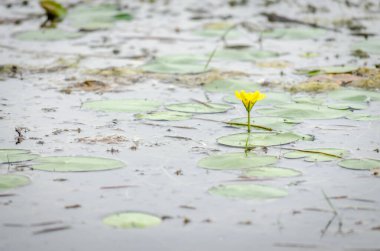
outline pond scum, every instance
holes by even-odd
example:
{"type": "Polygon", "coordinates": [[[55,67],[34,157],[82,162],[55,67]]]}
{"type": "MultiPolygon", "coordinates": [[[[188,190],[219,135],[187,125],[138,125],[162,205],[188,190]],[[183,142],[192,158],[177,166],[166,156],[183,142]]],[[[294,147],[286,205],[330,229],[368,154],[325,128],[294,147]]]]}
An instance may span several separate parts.
{"type": "Polygon", "coordinates": [[[380,121],[380,40],[379,36],[380,6],[376,1],[227,1],[63,1],[42,0],[38,1],[8,1],[0,4],[1,57],[0,74],[0,181],[1,233],[0,250],[77,250],[81,248],[104,251],[106,241],[115,250],[253,250],[311,249],[316,250],[378,250],[380,224],[379,217],[380,121]],[[62,248],[57,248],[57,238],[65,240],[62,248]]]}

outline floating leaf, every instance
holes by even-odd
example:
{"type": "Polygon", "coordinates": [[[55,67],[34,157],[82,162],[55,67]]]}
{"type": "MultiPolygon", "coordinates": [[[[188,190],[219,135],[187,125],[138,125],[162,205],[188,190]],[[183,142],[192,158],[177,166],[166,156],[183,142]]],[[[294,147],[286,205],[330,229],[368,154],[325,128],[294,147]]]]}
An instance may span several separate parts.
{"type": "Polygon", "coordinates": [[[295,96],[291,99],[297,103],[304,103],[309,104],[320,105],[324,103],[325,102],[325,98],[324,97],[320,97],[302,96],[295,96]]]}
{"type": "Polygon", "coordinates": [[[306,136],[296,134],[289,132],[273,133],[275,132],[263,132],[257,133],[250,133],[252,134],[244,133],[234,134],[220,137],[217,140],[218,143],[224,145],[236,147],[240,147],[245,148],[248,137],[248,142],[247,147],[265,146],[269,146],[280,145],[291,143],[296,141],[305,139],[306,136]]]}
{"type": "MultiPolygon", "coordinates": [[[[289,93],[271,92],[265,92],[266,96],[266,98],[257,102],[256,106],[265,105],[271,105],[289,103],[291,99],[290,97],[291,97],[289,93]]],[[[236,98],[235,96],[231,95],[226,97],[225,96],[224,100],[230,103],[238,104],[242,102],[236,98]]],[[[251,89],[240,87],[233,90],[250,90],[254,91],[260,88],[249,88],[251,89]]]]}
{"type": "Polygon", "coordinates": [[[230,30],[226,35],[227,30],[225,29],[204,29],[200,30],[194,31],[194,34],[199,36],[206,37],[220,37],[225,36],[226,39],[234,39],[238,38],[242,36],[242,33],[236,30],[230,30]]]}
{"type": "Polygon", "coordinates": [[[154,112],[143,114],[136,114],[135,117],[139,119],[145,119],[159,121],[177,121],[191,119],[192,115],[189,113],[178,112],[170,111],[163,111],[159,112],[154,112]]]}
{"type": "Polygon", "coordinates": [[[106,158],[94,157],[79,157],[57,156],[51,157],[42,157],[36,160],[36,164],[33,165],[33,169],[38,170],[44,171],[63,172],[84,172],[93,171],[110,170],[124,167],[125,165],[123,162],[116,160],[106,158]]]}
{"type": "Polygon", "coordinates": [[[81,29],[88,30],[107,29],[112,27],[115,21],[124,20],[128,21],[132,19],[132,17],[130,14],[121,12],[118,10],[116,5],[108,4],[100,4],[102,5],[90,6],[86,6],[82,5],[75,8],[70,11],[67,17],[68,21],[74,26],[81,29]]]}
{"type": "Polygon", "coordinates": [[[25,161],[32,160],[38,157],[39,156],[35,154],[31,154],[30,151],[21,149],[0,149],[0,164],[3,163],[7,163],[20,162],[25,161]]]}
{"type": "Polygon", "coordinates": [[[88,101],[83,104],[82,108],[108,112],[132,112],[130,113],[139,112],[145,112],[152,111],[158,109],[162,102],[152,100],[136,99],[122,99],[120,100],[106,100],[88,101]]]}
{"type": "Polygon", "coordinates": [[[285,39],[314,39],[319,38],[325,35],[326,31],[321,29],[309,28],[278,28],[280,29],[276,29],[269,31],[268,31],[261,33],[264,38],[269,38],[280,39],[278,38],[285,39]]]}
{"type": "Polygon", "coordinates": [[[223,154],[212,155],[201,159],[198,163],[198,167],[207,169],[220,170],[232,170],[249,168],[269,165],[273,164],[277,162],[277,158],[275,156],[265,155],[261,156],[254,153],[247,153],[247,156],[243,153],[227,153],[223,154]]]}
{"type": "MultiPolygon", "coordinates": [[[[255,117],[251,119],[251,125],[254,129],[258,129],[267,130],[266,128],[268,128],[274,130],[283,131],[290,130],[297,124],[301,122],[292,119],[288,119],[276,117],[255,117]],[[260,127],[265,127],[263,128],[260,127]]],[[[238,118],[232,120],[226,123],[228,124],[235,127],[240,127],[246,128],[247,126],[247,118],[238,118]]]]}
{"type": "Polygon", "coordinates": [[[233,49],[221,49],[223,50],[218,50],[214,53],[213,58],[218,59],[234,60],[245,61],[254,61],[258,59],[263,59],[277,57],[280,55],[277,52],[269,51],[258,50],[248,49],[237,50],[233,49]]]}
{"type": "Polygon", "coordinates": [[[376,121],[380,120],[380,115],[375,115],[360,113],[352,113],[348,115],[347,114],[346,118],[351,120],[364,121],[376,121]]]}
{"type": "Polygon", "coordinates": [[[369,170],[377,168],[380,168],[380,160],[374,159],[347,159],[339,162],[338,165],[344,168],[358,170],[369,170]]]}
{"type": "Polygon", "coordinates": [[[360,103],[345,102],[343,102],[345,103],[337,103],[327,104],[328,107],[332,109],[343,110],[360,110],[365,109],[368,107],[366,104],[360,103]]]}
{"type": "Polygon", "coordinates": [[[111,214],[103,219],[103,224],[118,228],[128,229],[131,228],[146,228],[155,226],[160,224],[162,220],[158,217],[153,215],[148,214],[139,212],[125,212],[121,213],[111,214]]]}
{"type": "Polygon", "coordinates": [[[10,174],[6,174],[4,175],[0,175],[0,191],[10,189],[19,187],[27,185],[30,183],[30,179],[28,177],[20,175],[10,174]]]}
{"type": "Polygon", "coordinates": [[[341,89],[335,91],[329,92],[329,97],[334,99],[339,100],[354,102],[363,102],[376,101],[380,101],[380,93],[378,92],[369,91],[357,89],[341,89]]]}
{"type": "Polygon", "coordinates": [[[370,39],[354,44],[352,47],[353,50],[362,50],[369,53],[376,54],[380,54],[380,39],[374,39],[370,38],[370,39]]]}
{"type": "Polygon", "coordinates": [[[259,85],[257,83],[236,79],[224,79],[222,80],[216,80],[210,83],[205,85],[204,88],[206,91],[213,92],[217,92],[232,93],[236,90],[255,90],[259,89],[259,85]]]}
{"type": "Polygon", "coordinates": [[[302,172],[292,169],[287,168],[269,167],[259,167],[257,168],[253,168],[245,170],[244,170],[243,174],[245,177],[266,178],[272,178],[291,177],[298,176],[302,175],[302,172]]]}
{"type": "Polygon", "coordinates": [[[213,195],[217,195],[229,198],[246,199],[271,199],[284,197],[288,195],[287,191],[285,190],[269,186],[258,185],[250,184],[232,184],[228,185],[222,185],[209,189],[209,193],[213,195]]]}
{"type": "Polygon", "coordinates": [[[44,29],[40,30],[35,30],[27,31],[16,33],[15,32],[14,37],[20,40],[31,41],[54,41],[72,39],[81,38],[82,34],[77,32],[73,32],[65,31],[57,29],[44,29]]]}
{"type": "Polygon", "coordinates": [[[319,69],[322,73],[331,74],[335,74],[350,73],[357,70],[360,67],[356,66],[344,65],[346,66],[334,66],[320,67],[319,69]]]}
{"type": "Polygon", "coordinates": [[[350,112],[345,110],[341,110],[331,109],[325,106],[321,106],[310,104],[299,103],[297,104],[290,104],[278,105],[274,108],[266,108],[256,109],[257,113],[264,115],[271,116],[278,116],[287,118],[300,119],[298,120],[305,119],[331,119],[343,117],[349,114],[350,112]]]}
{"type": "Polygon", "coordinates": [[[348,154],[348,151],[344,150],[345,149],[329,148],[315,148],[311,149],[306,149],[291,151],[284,154],[284,157],[287,158],[292,159],[305,158],[304,160],[309,162],[320,161],[330,161],[338,159],[348,154]]]}
{"type": "Polygon", "coordinates": [[[167,56],[160,57],[140,67],[143,71],[150,72],[168,74],[184,74],[197,73],[201,73],[206,71],[205,66],[207,62],[207,58],[202,56],[190,55],[173,55],[167,56]]]}
{"type": "Polygon", "coordinates": [[[225,112],[230,109],[233,109],[230,105],[218,103],[201,103],[196,102],[192,103],[178,103],[167,105],[166,104],[166,109],[180,112],[193,113],[220,113],[225,112]]]}

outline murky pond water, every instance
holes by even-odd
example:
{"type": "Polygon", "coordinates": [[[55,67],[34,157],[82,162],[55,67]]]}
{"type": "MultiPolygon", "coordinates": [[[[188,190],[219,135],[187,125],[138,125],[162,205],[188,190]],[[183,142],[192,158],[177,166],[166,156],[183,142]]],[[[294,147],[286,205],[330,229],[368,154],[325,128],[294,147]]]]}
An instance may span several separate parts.
{"type": "MultiPolygon", "coordinates": [[[[110,247],[114,250],[253,250],[378,250],[380,229],[379,169],[380,119],[380,95],[377,89],[351,89],[369,82],[379,87],[379,47],[375,45],[379,35],[380,7],[376,1],[322,1],[317,4],[312,1],[248,1],[247,5],[229,6],[228,1],[158,1],[154,3],[121,1],[122,13],[129,12],[134,20],[108,21],[120,13],[112,6],[96,11],[105,16],[107,28],[77,33],[80,28],[71,15],[78,7],[103,3],[99,0],[80,5],[75,1],[62,1],[62,5],[69,6],[69,15],[57,28],[82,36],[71,40],[41,41],[41,32],[25,41],[17,35],[29,30],[37,31],[44,18],[32,15],[44,13],[37,3],[31,2],[25,6],[16,0],[1,4],[0,80],[0,250],[103,250],[110,247]],[[221,142],[220,137],[246,132],[246,128],[225,123],[246,116],[245,108],[234,97],[235,86],[240,90],[253,91],[257,89],[267,94],[267,101],[259,101],[252,110],[253,124],[274,129],[272,133],[253,126],[251,146],[252,164],[244,156],[244,147],[231,147],[221,142]],[[121,227],[106,225],[105,217],[122,212],[138,212],[157,217],[132,220],[121,227]],[[264,167],[293,169],[302,175],[288,177],[272,177],[264,168],[259,175],[257,169],[264,156],[273,156],[264,167]],[[29,185],[9,188],[1,178],[9,174],[29,177],[29,185]],[[290,86],[300,87],[300,83],[317,85],[323,93],[289,93],[290,86]],[[301,22],[269,22],[262,12],[275,13],[301,22]],[[98,100],[127,100],[115,107],[108,104],[99,107],[90,102],[98,100]],[[53,159],[49,156],[92,157],[111,159],[106,160],[53,159]],[[217,161],[205,169],[197,162],[215,154],[217,161]],[[179,109],[179,113],[164,113],[171,121],[153,120],[161,117],[151,111],[164,111],[179,109]],[[100,168],[116,169],[92,172],[66,172],[66,168],[96,170],[100,168]],[[12,156],[5,149],[24,149],[31,152],[12,156]],[[351,54],[358,45],[368,57],[356,57],[351,54]],[[308,74],[320,74],[313,77],[297,74],[295,69],[308,68],[308,74]],[[236,159],[220,159],[228,153],[239,153],[236,159]],[[168,105],[191,102],[191,107],[180,108],[168,105]],[[219,102],[227,111],[212,113],[219,102]],[[326,148],[342,149],[342,155],[329,152],[326,148]],[[361,36],[353,36],[359,30],[352,26],[361,24],[361,36]],[[363,74],[364,68],[375,72],[374,76],[363,74]],[[360,160],[343,169],[349,159],[360,160]],[[313,31],[310,24],[315,22],[322,27],[313,31]],[[298,150],[296,159],[291,157],[290,150],[298,150]],[[255,145],[260,139],[269,144],[255,145]],[[281,122],[273,122],[273,118],[282,118],[281,122]],[[19,24],[13,24],[19,19],[25,19],[19,24]],[[309,161],[297,156],[304,154],[309,161]],[[236,28],[226,31],[236,23],[236,28]],[[247,170],[254,170],[252,177],[247,170]]],[[[88,13],[83,12],[91,25],[97,24],[88,13]]]]}

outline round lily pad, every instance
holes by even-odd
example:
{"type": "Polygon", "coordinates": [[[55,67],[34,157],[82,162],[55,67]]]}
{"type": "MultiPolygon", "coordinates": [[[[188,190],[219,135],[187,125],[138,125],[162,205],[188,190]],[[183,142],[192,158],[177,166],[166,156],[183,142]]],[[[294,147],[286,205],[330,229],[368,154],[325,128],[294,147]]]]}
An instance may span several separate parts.
{"type": "Polygon", "coordinates": [[[144,213],[138,212],[124,212],[120,213],[112,214],[103,219],[103,224],[118,228],[128,229],[133,228],[145,228],[152,227],[158,225],[162,222],[161,218],[160,218],[156,216],[144,213]]]}
{"type": "Polygon", "coordinates": [[[192,114],[188,113],[179,112],[169,111],[162,111],[160,112],[154,112],[143,114],[136,114],[135,117],[139,119],[145,119],[159,121],[177,121],[190,119],[192,116],[192,114]]]}
{"type": "MultiPolygon", "coordinates": [[[[257,102],[255,106],[262,105],[272,105],[290,103],[291,99],[291,97],[289,93],[271,92],[265,92],[266,98],[257,102]]],[[[225,101],[230,103],[239,104],[242,102],[233,95],[229,95],[224,98],[225,101]]],[[[253,91],[259,89],[257,88],[249,88],[239,87],[229,91],[232,92],[235,90],[251,90],[253,91]]]]}
{"type": "Polygon", "coordinates": [[[304,103],[309,104],[320,105],[324,103],[325,102],[325,98],[324,97],[320,97],[302,96],[295,96],[291,98],[293,99],[292,100],[297,103],[304,103]]]}
{"type": "Polygon", "coordinates": [[[374,115],[362,113],[352,113],[348,115],[347,114],[346,118],[351,120],[364,121],[376,121],[380,120],[380,115],[374,115]]]}
{"type": "Polygon", "coordinates": [[[317,105],[302,103],[298,103],[296,104],[289,104],[279,105],[274,108],[266,108],[256,109],[257,113],[268,116],[276,116],[288,118],[299,119],[299,120],[306,119],[331,119],[343,117],[349,114],[351,111],[331,109],[325,106],[321,106],[317,105]]]}
{"type": "MultiPolygon", "coordinates": [[[[255,117],[251,119],[251,124],[252,128],[260,130],[268,130],[266,128],[279,131],[283,131],[290,130],[297,124],[301,122],[296,120],[283,118],[275,117],[255,117]]],[[[232,120],[226,123],[228,124],[235,127],[246,128],[247,126],[247,118],[238,118],[232,120]]]]}
{"type": "Polygon", "coordinates": [[[309,162],[320,161],[330,161],[339,159],[348,154],[348,151],[343,149],[331,148],[314,148],[312,149],[306,149],[291,151],[284,154],[284,157],[287,158],[291,159],[304,158],[304,160],[309,162]]]}
{"type": "Polygon", "coordinates": [[[240,147],[245,148],[247,140],[248,137],[248,142],[247,146],[249,147],[264,146],[268,146],[281,145],[290,143],[294,142],[298,140],[303,140],[304,136],[296,134],[289,132],[277,132],[279,133],[271,132],[263,132],[257,133],[242,133],[223,136],[217,139],[217,143],[224,145],[236,147],[240,147]]]}
{"type": "Polygon", "coordinates": [[[201,159],[198,163],[198,167],[207,169],[220,170],[232,170],[249,168],[269,165],[273,164],[277,162],[277,158],[275,156],[265,155],[261,156],[254,153],[247,153],[247,155],[243,153],[227,153],[223,154],[212,155],[201,159]]]}
{"type": "Polygon", "coordinates": [[[83,104],[82,108],[108,112],[132,112],[130,113],[139,112],[146,112],[156,110],[161,104],[161,102],[152,100],[138,99],[122,99],[120,100],[106,100],[88,101],[83,104]]]}
{"type": "Polygon", "coordinates": [[[245,170],[244,169],[243,175],[247,177],[264,178],[272,178],[291,177],[298,176],[302,175],[302,172],[292,169],[287,168],[271,167],[259,167],[257,168],[253,168],[245,170]]]}
{"type": "Polygon", "coordinates": [[[176,55],[164,56],[157,58],[154,60],[145,64],[140,67],[143,71],[156,73],[171,74],[182,74],[201,73],[209,70],[204,68],[207,62],[207,58],[202,56],[192,55],[184,55],[176,55]]]}
{"type": "Polygon", "coordinates": [[[263,38],[286,39],[295,39],[293,40],[302,39],[316,39],[322,37],[326,34],[326,31],[321,29],[311,28],[278,28],[280,29],[275,29],[270,31],[266,31],[262,33],[263,38]]]}
{"type": "Polygon", "coordinates": [[[327,104],[328,107],[332,109],[343,110],[359,110],[366,109],[368,106],[364,103],[365,104],[361,103],[345,102],[341,102],[343,103],[337,103],[327,104]]]}
{"type": "Polygon", "coordinates": [[[30,183],[30,179],[28,177],[20,175],[10,174],[6,174],[4,175],[0,175],[0,191],[10,189],[19,187],[27,185],[30,183]]]}
{"type": "Polygon", "coordinates": [[[353,45],[352,48],[354,50],[362,50],[366,52],[376,54],[380,54],[380,39],[376,39],[370,38],[369,39],[361,42],[359,42],[353,45]]]}
{"type": "Polygon", "coordinates": [[[358,69],[359,67],[357,66],[345,65],[343,66],[332,66],[320,67],[319,70],[324,73],[329,74],[335,74],[350,73],[358,69]]]}
{"type": "Polygon", "coordinates": [[[221,80],[216,80],[210,83],[205,85],[204,88],[206,91],[213,92],[217,92],[232,93],[236,90],[242,90],[253,91],[259,89],[259,85],[257,83],[236,79],[225,79],[221,80]]]}
{"type": "Polygon", "coordinates": [[[218,103],[202,103],[195,102],[191,103],[177,103],[164,106],[169,110],[188,113],[220,113],[225,112],[230,109],[233,109],[230,105],[218,103]]]}
{"type": "Polygon", "coordinates": [[[36,164],[33,165],[33,169],[38,170],[44,171],[63,172],[84,172],[95,171],[110,170],[124,167],[125,165],[124,163],[118,160],[96,157],[80,157],[58,156],[54,156],[52,157],[42,157],[36,160],[36,164]]]}
{"type": "Polygon", "coordinates": [[[256,199],[260,200],[265,199],[272,199],[284,197],[288,195],[288,192],[285,190],[269,186],[258,185],[250,184],[231,184],[229,185],[222,185],[209,189],[209,193],[213,195],[217,195],[229,198],[246,199],[256,199]]]}
{"type": "Polygon", "coordinates": [[[347,159],[339,162],[338,165],[344,168],[358,170],[369,170],[377,168],[380,168],[380,160],[374,159],[347,159]]]}
{"type": "Polygon", "coordinates": [[[120,20],[128,21],[132,19],[132,16],[128,13],[123,13],[118,10],[116,5],[110,4],[99,4],[101,5],[90,6],[86,5],[82,5],[72,9],[66,19],[74,26],[78,28],[88,30],[107,29],[113,26],[114,22],[120,20]]]}
{"type": "Polygon", "coordinates": [[[354,102],[363,102],[376,101],[380,101],[380,94],[379,92],[369,91],[357,89],[341,89],[330,92],[329,93],[329,97],[338,100],[354,102]]]}
{"type": "Polygon", "coordinates": [[[29,150],[17,149],[0,149],[0,164],[3,163],[9,163],[20,162],[25,161],[32,160],[38,157],[39,156],[35,154],[31,154],[29,150]]]}
{"type": "Polygon", "coordinates": [[[27,31],[16,33],[15,32],[14,37],[20,40],[31,41],[53,41],[64,40],[80,38],[83,34],[77,32],[73,32],[65,31],[57,29],[44,29],[40,30],[35,30],[27,31]]]}

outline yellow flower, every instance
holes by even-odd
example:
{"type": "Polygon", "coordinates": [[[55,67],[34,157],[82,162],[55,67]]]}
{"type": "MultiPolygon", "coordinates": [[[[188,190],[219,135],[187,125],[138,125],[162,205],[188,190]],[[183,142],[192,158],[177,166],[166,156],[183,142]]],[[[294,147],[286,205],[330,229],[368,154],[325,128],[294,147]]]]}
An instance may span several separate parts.
{"type": "Polygon", "coordinates": [[[247,112],[250,112],[257,101],[264,99],[266,96],[266,95],[259,92],[260,91],[250,92],[248,93],[243,90],[239,91],[235,91],[235,96],[240,100],[241,100],[247,112]]]}

